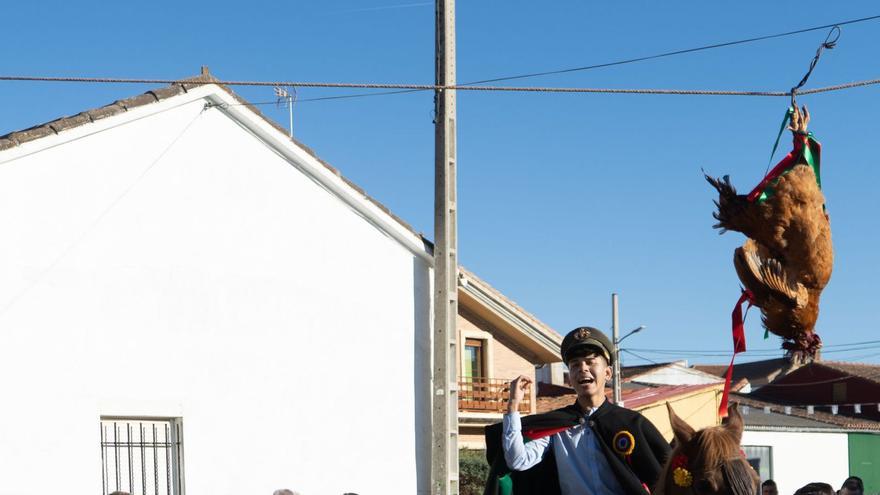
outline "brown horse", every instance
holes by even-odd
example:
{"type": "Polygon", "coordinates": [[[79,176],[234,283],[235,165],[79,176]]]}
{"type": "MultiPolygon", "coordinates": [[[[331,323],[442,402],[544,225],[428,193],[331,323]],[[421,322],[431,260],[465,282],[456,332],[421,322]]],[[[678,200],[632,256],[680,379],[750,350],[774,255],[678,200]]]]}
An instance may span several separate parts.
{"type": "Polygon", "coordinates": [[[676,445],[656,485],[655,495],[701,494],[752,495],[758,492],[759,476],[747,461],[740,447],[743,430],[743,420],[735,405],[731,405],[728,410],[728,417],[721,426],[710,427],[697,431],[677,416],[667,402],[668,410],[676,445]]]}

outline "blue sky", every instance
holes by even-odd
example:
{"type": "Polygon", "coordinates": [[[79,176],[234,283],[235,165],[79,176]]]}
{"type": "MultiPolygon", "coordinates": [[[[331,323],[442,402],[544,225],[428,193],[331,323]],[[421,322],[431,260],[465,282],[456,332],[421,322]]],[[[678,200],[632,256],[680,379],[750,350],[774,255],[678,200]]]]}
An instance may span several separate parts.
{"type": "MultiPolygon", "coordinates": [[[[730,312],[739,292],[731,253],[745,238],[733,232],[719,237],[712,227],[712,192],[699,170],[728,175],[742,191],[760,181],[787,100],[781,98],[487,93],[460,92],[458,99],[459,227],[461,262],[560,332],[584,324],[609,328],[611,291],[620,293],[623,330],[646,324],[649,329],[630,338],[623,347],[712,351],[731,349],[730,312]]],[[[19,4],[0,32],[3,74],[177,78],[195,75],[204,64],[220,79],[433,83],[433,3],[408,0],[293,2],[215,2],[47,2],[19,4]]],[[[574,67],[774,33],[880,14],[880,6],[868,1],[834,2],[715,2],[459,1],[457,17],[458,81],[574,67]]],[[[800,98],[814,115],[811,128],[823,144],[823,179],[836,252],[834,275],[824,293],[817,331],[828,345],[878,340],[875,286],[880,277],[878,220],[880,173],[873,132],[880,104],[880,85],[800,98]]],[[[433,134],[430,92],[323,101],[302,101],[295,106],[296,137],[430,238],[433,234],[433,134]]],[[[818,32],[609,68],[515,81],[514,85],[753,90],[785,91],[800,80],[825,32],[818,32]]],[[[143,92],[153,85],[101,85],[1,82],[0,87],[0,133],[17,130],[143,92]]],[[[880,77],[877,48],[880,20],[845,26],[837,49],[825,53],[807,87],[814,87],[880,77]]],[[[749,350],[778,350],[778,339],[763,340],[757,311],[750,312],[746,327],[749,350]]],[[[880,348],[828,353],[824,357],[880,363],[880,348]]],[[[271,88],[235,88],[254,103],[273,100],[271,88]]],[[[299,99],[356,93],[360,90],[299,89],[299,99]]],[[[287,122],[286,111],[267,104],[262,110],[283,124],[287,122]]],[[[724,362],[728,357],[709,355],[691,357],[691,362],[724,362]]],[[[668,355],[643,352],[646,357],[662,362],[668,355]]],[[[743,361],[763,356],[758,352],[738,358],[743,361]]],[[[626,355],[626,363],[642,362],[626,355]]]]}

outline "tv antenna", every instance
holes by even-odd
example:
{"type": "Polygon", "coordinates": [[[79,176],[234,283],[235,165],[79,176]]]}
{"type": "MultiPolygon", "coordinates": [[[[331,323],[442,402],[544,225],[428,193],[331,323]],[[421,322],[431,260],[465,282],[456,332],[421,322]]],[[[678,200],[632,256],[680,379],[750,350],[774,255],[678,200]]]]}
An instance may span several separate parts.
{"type": "Polygon", "coordinates": [[[293,139],[293,107],[297,97],[297,92],[295,87],[291,87],[289,90],[281,86],[274,86],[274,92],[277,99],[276,104],[279,108],[285,106],[288,108],[289,118],[289,136],[293,139]]]}

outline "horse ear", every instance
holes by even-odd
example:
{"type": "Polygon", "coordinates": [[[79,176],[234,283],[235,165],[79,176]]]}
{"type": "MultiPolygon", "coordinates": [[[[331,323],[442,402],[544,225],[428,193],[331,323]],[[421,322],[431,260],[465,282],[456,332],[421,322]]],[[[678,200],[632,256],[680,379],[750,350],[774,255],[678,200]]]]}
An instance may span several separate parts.
{"type": "Polygon", "coordinates": [[[738,411],[737,404],[733,403],[728,408],[728,415],[724,422],[724,426],[736,439],[737,443],[741,442],[744,426],[743,418],[738,411]]]}
{"type": "Polygon", "coordinates": [[[679,446],[682,446],[689,442],[695,433],[694,429],[688,424],[679,418],[672,408],[670,403],[668,401],[666,404],[668,411],[670,422],[675,439],[679,446]]]}

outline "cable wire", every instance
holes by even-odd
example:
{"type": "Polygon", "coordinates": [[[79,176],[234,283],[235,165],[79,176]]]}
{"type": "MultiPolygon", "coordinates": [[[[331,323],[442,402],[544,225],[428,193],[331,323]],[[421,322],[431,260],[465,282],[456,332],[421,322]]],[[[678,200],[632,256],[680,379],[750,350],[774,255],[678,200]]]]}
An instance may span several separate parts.
{"type": "MultiPolygon", "coordinates": [[[[520,79],[598,69],[691,53],[712,49],[732,46],[799,34],[879,19],[880,15],[875,15],[807,28],[775,34],[744,39],[661,53],[652,55],[578,67],[492,78],[462,83],[466,85],[472,85],[520,79]]],[[[402,91],[393,91],[374,93],[363,93],[312,98],[300,100],[304,102],[365,97],[409,93],[423,90],[406,90],[402,91]]]]}
{"type": "Polygon", "coordinates": [[[571,68],[501,77],[472,82],[467,84],[477,84],[511,80],[589,70],[627,64],[712,49],[772,39],[851,24],[880,19],[880,15],[871,16],[855,19],[775,34],[719,43],[686,49],[667,52],[641,57],[627,59],[606,63],[571,68]]]}
{"type": "MultiPolygon", "coordinates": [[[[763,387],[794,387],[811,386],[829,383],[833,383],[853,379],[859,379],[871,381],[875,381],[880,377],[880,373],[863,376],[851,375],[831,379],[807,382],[799,383],[769,383],[764,385],[763,387]]],[[[621,349],[622,352],[625,352],[645,361],[658,365],[661,365],[665,363],[659,363],[648,358],[644,357],[625,349],[621,349]]],[[[740,365],[747,363],[739,363],[740,365]]]]}
{"type": "MultiPolygon", "coordinates": [[[[444,85],[405,84],[387,83],[353,83],[297,81],[189,80],[147,78],[143,79],[127,78],[75,77],[40,76],[0,76],[0,81],[64,82],[87,83],[140,84],[173,84],[204,85],[213,84],[229,86],[280,86],[322,88],[355,88],[390,89],[449,90],[499,92],[581,93],[630,94],[722,96],[750,96],[779,97],[792,96],[790,91],[701,90],[679,89],[555,87],[535,87],[444,85]]],[[[821,93],[864,86],[880,84],[880,79],[871,79],[800,91],[800,95],[821,93]]]]}

